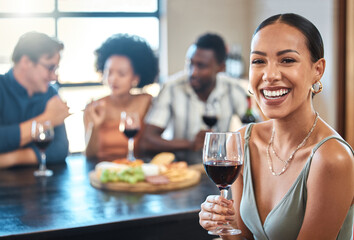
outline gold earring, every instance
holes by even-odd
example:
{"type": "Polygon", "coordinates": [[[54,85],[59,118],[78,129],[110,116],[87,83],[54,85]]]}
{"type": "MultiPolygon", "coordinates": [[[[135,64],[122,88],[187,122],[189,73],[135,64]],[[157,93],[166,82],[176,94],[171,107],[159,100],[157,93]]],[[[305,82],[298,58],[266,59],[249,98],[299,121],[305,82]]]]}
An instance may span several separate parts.
{"type": "Polygon", "coordinates": [[[316,82],[316,83],[312,85],[311,89],[312,93],[317,94],[321,92],[322,92],[323,88],[322,83],[320,81],[316,82]]]}

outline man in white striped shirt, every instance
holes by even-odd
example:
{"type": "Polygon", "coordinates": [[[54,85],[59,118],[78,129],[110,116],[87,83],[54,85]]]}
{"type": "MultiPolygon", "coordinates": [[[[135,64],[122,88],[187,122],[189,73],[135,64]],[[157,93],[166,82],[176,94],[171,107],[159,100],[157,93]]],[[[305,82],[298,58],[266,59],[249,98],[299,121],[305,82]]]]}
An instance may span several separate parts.
{"type": "Polygon", "coordinates": [[[245,112],[247,107],[246,94],[238,82],[238,79],[231,78],[221,73],[225,71],[226,49],[223,39],[219,35],[207,33],[198,38],[195,44],[195,48],[191,52],[188,73],[170,80],[165,84],[158,97],[154,99],[153,104],[145,119],[146,124],[140,144],[141,150],[155,153],[160,152],[174,152],[179,160],[187,161],[190,164],[202,162],[201,155],[201,151],[204,141],[205,132],[210,131],[209,127],[204,123],[202,118],[207,109],[211,109],[212,115],[217,116],[217,123],[211,130],[223,132],[229,130],[230,123],[233,115],[242,116],[245,112]],[[162,137],[162,134],[169,125],[172,126],[172,139],[168,140],[162,137]]]}

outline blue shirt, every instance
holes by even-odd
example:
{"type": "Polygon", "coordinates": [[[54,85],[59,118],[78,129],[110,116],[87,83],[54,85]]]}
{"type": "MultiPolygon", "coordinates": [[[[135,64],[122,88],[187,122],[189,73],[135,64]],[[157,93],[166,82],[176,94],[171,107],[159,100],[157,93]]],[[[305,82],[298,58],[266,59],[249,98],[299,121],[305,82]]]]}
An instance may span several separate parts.
{"type": "MultiPolygon", "coordinates": [[[[4,153],[16,150],[20,148],[20,123],[21,123],[37,116],[44,112],[48,100],[57,94],[57,92],[51,85],[46,93],[37,93],[32,96],[29,96],[26,89],[21,85],[18,82],[14,77],[12,68],[9,72],[4,75],[0,75],[0,153],[4,153]]],[[[68,142],[64,123],[54,128],[55,135],[53,140],[46,151],[47,163],[55,163],[64,162],[68,152],[68,142]]],[[[22,147],[24,148],[31,147],[37,155],[37,159],[40,159],[40,153],[38,148],[32,142],[22,147]]]]}

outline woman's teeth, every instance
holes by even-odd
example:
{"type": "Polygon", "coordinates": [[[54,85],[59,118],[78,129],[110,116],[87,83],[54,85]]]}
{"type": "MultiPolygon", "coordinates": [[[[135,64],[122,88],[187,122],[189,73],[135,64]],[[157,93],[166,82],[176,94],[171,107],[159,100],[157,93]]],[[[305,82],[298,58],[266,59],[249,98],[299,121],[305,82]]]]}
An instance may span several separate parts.
{"type": "Polygon", "coordinates": [[[287,89],[282,89],[273,91],[269,90],[263,90],[263,95],[264,93],[265,98],[270,99],[279,98],[288,93],[290,91],[287,89]]]}

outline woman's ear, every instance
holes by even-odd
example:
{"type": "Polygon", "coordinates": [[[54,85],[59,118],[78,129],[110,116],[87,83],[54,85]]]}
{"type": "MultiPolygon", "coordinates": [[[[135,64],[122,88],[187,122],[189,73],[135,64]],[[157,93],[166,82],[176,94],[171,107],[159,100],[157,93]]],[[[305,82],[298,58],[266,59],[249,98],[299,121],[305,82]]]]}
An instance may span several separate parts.
{"type": "Polygon", "coordinates": [[[314,62],[314,68],[313,66],[314,72],[314,80],[313,84],[319,81],[322,77],[324,73],[325,69],[326,62],[324,58],[319,59],[315,64],[314,62]]]}
{"type": "Polygon", "coordinates": [[[139,75],[135,75],[134,79],[132,81],[132,86],[133,88],[137,87],[140,81],[140,76],[139,75]]]}

